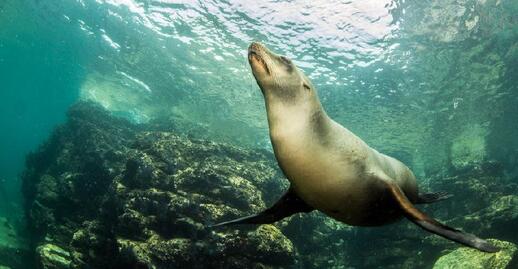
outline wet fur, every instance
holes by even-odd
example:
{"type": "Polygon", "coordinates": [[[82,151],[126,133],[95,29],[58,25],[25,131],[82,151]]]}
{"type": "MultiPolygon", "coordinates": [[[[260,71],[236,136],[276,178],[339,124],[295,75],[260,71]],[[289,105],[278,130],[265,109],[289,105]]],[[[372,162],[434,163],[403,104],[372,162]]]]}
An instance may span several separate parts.
{"type": "Polygon", "coordinates": [[[265,64],[269,72],[263,73],[253,72],[265,96],[271,139],[275,155],[281,168],[297,194],[309,205],[344,223],[361,226],[370,226],[381,225],[392,222],[403,216],[395,205],[384,184],[380,183],[379,174],[386,174],[395,180],[407,195],[414,201],[417,197],[417,189],[414,176],[404,164],[392,158],[377,152],[348,130],[328,117],[321,105],[314,87],[308,91],[303,88],[304,83],[311,84],[296,66],[285,67],[286,63],[265,48],[258,45],[252,50],[263,62],[256,63],[251,60],[251,65],[265,64]],[[279,75],[265,82],[264,76],[279,75]]]}
{"type": "Polygon", "coordinates": [[[250,224],[271,223],[299,212],[307,212],[316,209],[344,223],[359,226],[377,226],[393,222],[404,216],[425,230],[485,252],[497,252],[499,248],[486,241],[475,236],[447,226],[430,217],[415,207],[415,203],[426,203],[438,201],[446,197],[445,193],[435,193],[419,196],[415,177],[408,167],[396,159],[378,152],[348,130],[328,117],[321,105],[316,91],[309,80],[289,59],[274,54],[258,43],[253,43],[249,49],[249,60],[254,75],[263,93],[267,111],[271,142],[279,165],[291,184],[290,189],[274,206],[260,213],[215,225],[213,227],[236,224],[250,224]]]}

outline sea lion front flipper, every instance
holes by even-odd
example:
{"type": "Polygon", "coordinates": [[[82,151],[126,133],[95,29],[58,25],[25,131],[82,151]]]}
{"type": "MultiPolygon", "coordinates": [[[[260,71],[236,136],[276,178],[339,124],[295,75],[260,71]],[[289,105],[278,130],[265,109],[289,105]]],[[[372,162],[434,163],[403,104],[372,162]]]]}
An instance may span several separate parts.
{"type": "Polygon", "coordinates": [[[273,206],[267,209],[260,213],[241,218],[212,225],[209,227],[215,227],[228,225],[241,224],[269,224],[277,221],[297,213],[305,212],[309,212],[315,209],[307,204],[290,188],[273,206]]]}
{"type": "Polygon", "coordinates": [[[418,199],[416,202],[416,204],[425,204],[432,203],[444,200],[449,198],[453,196],[454,195],[449,194],[446,192],[436,192],[434,193],[426,193],[420,194],[418,195],[418,199]]]}
{"type": "Polygon", "coordinates": [[[426,230],[451,240],[476,249],[486,252],[496,252],[500,250],[499,248],[494,246],[485,240],[481,239],[476,236],[447,226],[430,217],[416,208],[414,206],[408,199],[404,193],[398,185],[391,181],[384,180],[389,188],[391,193],[398,203],[404,214],[409,220],[426,230]]]}

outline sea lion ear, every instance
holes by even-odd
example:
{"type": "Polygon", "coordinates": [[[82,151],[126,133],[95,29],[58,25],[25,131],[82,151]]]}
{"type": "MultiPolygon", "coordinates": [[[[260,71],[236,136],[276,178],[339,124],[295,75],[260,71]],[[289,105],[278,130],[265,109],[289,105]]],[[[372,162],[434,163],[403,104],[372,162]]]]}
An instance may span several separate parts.
{"type": "Polygon", "coordinates": [[[299,70],[301,77],[302,85],[304,89],[309,90],[313,89],[312,88],[312,84],[308,77],[303,73],[300,71],[299,70]]]}

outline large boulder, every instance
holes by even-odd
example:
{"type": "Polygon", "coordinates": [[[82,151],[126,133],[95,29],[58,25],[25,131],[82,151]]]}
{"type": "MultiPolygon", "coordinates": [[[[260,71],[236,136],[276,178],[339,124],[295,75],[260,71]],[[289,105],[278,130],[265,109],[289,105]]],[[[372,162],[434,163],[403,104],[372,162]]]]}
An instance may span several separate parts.
{"type": "Polygon", "coordinates": [[[47,243],[36,248],[37,262],[41,269],[66,269],[70,268],[71,264],[71,256],[69,252],[54,244],[47,243]]]}
{"type": "Polygon", "coordinates": [[[508,242],[496,240],[488,240],[495,245],[502,248],[501,251],[494,253],[485,253],[471,248],[463,247],[457,249],[439,258],[432,269],[510,269],[515,268],[518,264],[517,257],[518,259],[518,250],[515,244],[508,242]]]}
{"type": "Polygon", "coordinates": [[[113,117],[96,105],[81,103],[70,110],[68,122],[56,130],[48,142],[28,158],[24,181],[24,188],[31,231],[35,242],[39,266],[43,268],[114,268],[176,268],[180,267],[201,268],[251,268],[286,267],[295,264],[296,249],[279,227],[268,225],[236,229],[220,228],[215,230],[207,228],[208,224],[251,214],[260,211],[280,197],[287,185],[269,152],[243,149],[235,146],[182,136],[173,131],[161,131],[155,126],[134,125],[113,117]]]}

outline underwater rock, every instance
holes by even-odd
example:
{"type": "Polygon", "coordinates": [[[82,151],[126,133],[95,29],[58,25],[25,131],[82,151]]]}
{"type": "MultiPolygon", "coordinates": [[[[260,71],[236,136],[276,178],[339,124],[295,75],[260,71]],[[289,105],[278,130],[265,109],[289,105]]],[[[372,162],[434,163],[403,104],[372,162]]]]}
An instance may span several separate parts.
{"type": "Polygon", "coordinates": [[[146,243],[138,242],[133,241],[124,239],[118,239],[118,243],[120,256],[119,261],[119,265],[127,265],[134,268],[156,268],[156,266],[153,266],[153,263],[151,259],[150,249],[146,243]]]}
{"type": "Polygon", "coordinates": [[[518,224],[518,195],[506,195],[504,196],[495,198],[490,204],[489,207],[463,217],[463,220],[466,224],[465,229],[482,234],[487,234],[492,233],[491,237],[497,235],[501,238],[506,238],[506,239],[514,242],[518,241],[518,234],[514,231],[518,224]]]}
{"type": "MultiPolygon", "coordinates": [[[[27,215],[37,250],[39,267],[58,268],[66,264],[73,268],[175,268],[179,267],[200,268],[282,268],[295,263],[296,249],[281,230],[271,225],[250,227],[244,229],[208,229],[207,224],[257,212],[278,198],[287,186],[273,160],[273,155],[267,151],[247,150],[226,144],[187,138],[172,132],[150,130],[145,125],[133,125],[123,120],[115,118],[98,106],[90,103],[79,103],[70,110],[67,123],[57,129],[47,143],[27,158],[27,166],[23,179],[27,215]]],[[[155,125],[150,129],[165,129],[155,125]]]]}
{"type": "Polygon", "coordinates": [[[70,268],[71,262],[71,256],[69,252],[65,250],[58,246],[48,243],[50,244],[45,244],[40,246],[36,249],[37,259],[38,265],[43,269],[63,269],[70,268]]]}
{"type": "Polygon", "coordinates": [[[249,233],[248,235],[251,241],[254,242],[257,247],[255,252],[257,256],[261,258],[263,262],[267,263],[270,262],[274,262],[275,264],[288,265],[292,264],[294,262],[295,254],[295,250],[292,243],[279,229],[272,225],[262,225],[257,229],[249,233]]]}
{"type": "Polygon", "coordinates": [[[16,230],[14,226],[9,223],[7,219],[0,217],[0,267],[11,268],[17,269],[18,268],[23,268],[23,265],[28,263],[26,262],[32,258],[29,246],[20,236],[20,234],[16,230]]]}
{"type": "Polygon", "coordinates": [[[433,190],[447,190],[453,197],[436,205],[429,206],[434,209],[433,215],[441,219],[445,220],[451,225],[455,227],[461,227],[465,230],[483,237],[487,237],[506,238],[507,240],[514,241],[518,240],[518,236],[512,232],[512,227],[518,226],[518,202],[516,194],[518,188],[517,184],[510,181],[503,175],[498,168],[498,164],[487,162],[478,165],[470,170],[460,170],[455,174],[445,178],[435,177],[430,180],[430,188],[433,190]]]}
{"type": "Polygon", "coordinates": [[[502,248],[501,251],[494,253],[486,253],[478,251],[474,249],[463,247],[457,249],[439,258],[432,269],[508,269],[515,268],[518,264],[518,251],[517,247],[515,244],[508,242],[489,239],[495,245],[502,248]]]}

